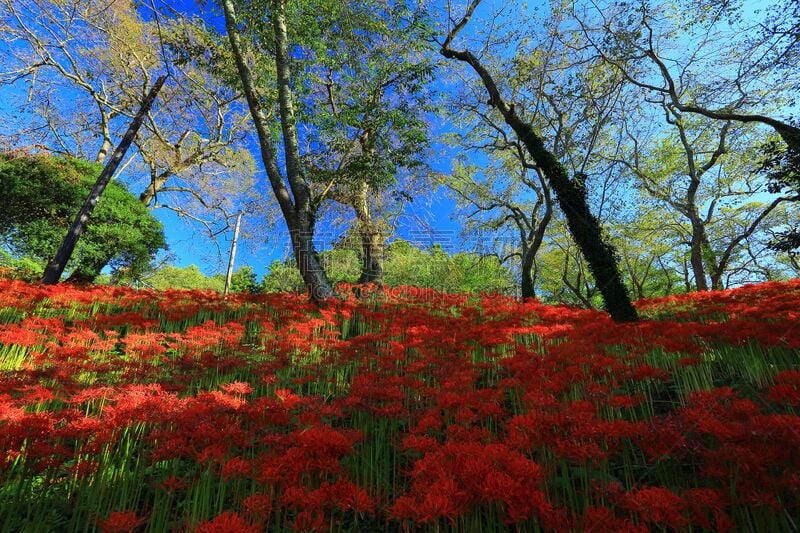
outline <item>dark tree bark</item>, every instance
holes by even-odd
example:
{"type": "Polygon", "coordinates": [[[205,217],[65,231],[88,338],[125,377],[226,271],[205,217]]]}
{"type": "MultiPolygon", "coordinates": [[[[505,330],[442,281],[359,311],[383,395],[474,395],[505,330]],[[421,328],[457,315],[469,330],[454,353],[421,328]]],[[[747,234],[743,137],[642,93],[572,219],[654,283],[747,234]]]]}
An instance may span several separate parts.
{"type": "MultiPolygon", "coordinates": [[[[542,244],[546,230],[552,217],[552,202],[549,190],[546,186],[543,189],[543,197],[541,201],[545,205],[545,210],[542,219],[529,230],[529,234],[522,237],[523,247],[521,261],[521,294],[522,298],[536,298],[535,287],[534,271],[536,255],[542,244]]],[[[532,214],[529,220],[534,221],[534,215],[532,214]]],[[[538,210],[539,205],[538,203],[534,211],[538,210]]],[[[521,231],[524,226],[520,225],[521,231]]]]}
{"type": "Polygon", "coordinates": [[[521,264],[521,296],[523,299],[536,297],[533,273],[534,261],[535,255],[523,253],[521,264]]]}
{"type": "Polygon", "coordinates": [[[744,231],[731,240],[712,266],[710,274],[711,286],[713,290],[720,290],[724,289],[723,278],[728,270],[729,266],[737,247],[754,233],[757,228],[768,215],[783,202],[796,202],[800,201],[800,194],[792,196],[780,197],[773,200],[767,208],[762,211],[758,217],[754,219],[744,231]]]}
{"type": "Polygon", "coordinates": [[[513,106],[505,102],[491,74],[469,50],[457,51],[450,48],[451,41],[466,24],[481,0],[473,0],[464,17],[448,35],[441,49],[441,54],[448,59],[455,59],[469,64],[479,76],[489,95],[489,103],[501,113],[506,123],[511,127],[555,192],[557,202],[565,215],[570,232],[587,261],[603,298],[606,309],[615,321],[636,321],[638,317],[619,272],[615,250],[604,238],[599,222],[589,209],[586,192],[580,180],[570,180],[565,169],[553,154],[545,148],[543,140],[532,127],[518,116],[513,106]]]}
{"type": "Polygon", "coordinates": [[[383,254],[384,242],[382,234],[375,224],[365,225],[360,229],[362,250],[362,270],[359,278],[358,283],[363,284],[375,283],[381,286],[383,277],[383,254]]]}
{"type": "Polygon", "coordinates": [[[48,265],[43,274],[42,283],[47,284],[57,284],[69,260],[80,237],[87,227],[90,215],[134,139],[142,123],[157,95],[166,80],[166,76],[161,76],[156,81],[146,97],[124,136],[101,173],[78,213],[55,256],[48,265]]]}

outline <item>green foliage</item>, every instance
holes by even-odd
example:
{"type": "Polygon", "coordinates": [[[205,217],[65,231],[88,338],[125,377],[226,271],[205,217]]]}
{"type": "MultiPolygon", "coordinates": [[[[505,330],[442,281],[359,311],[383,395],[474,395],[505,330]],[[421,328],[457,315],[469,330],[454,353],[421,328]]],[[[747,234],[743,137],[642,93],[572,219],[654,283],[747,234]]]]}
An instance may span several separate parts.
{"type": "MultiPolygon", "coordinates": [[[[345,247],[338,247],[320,254],[320,259],[332,283],[356,283],[360,274],[361,264],[358,255],[355,250],[345,247]]],[[[266,293],[283,292],[301,292],[305,290],[305,285],[293,260],[282,261],[276,260],[270,265],[268,274],[263,275],[259,290],[266,293]]]]}
{"type": "MultiPolygon", "coordinates": [[[[79,159],[54,157],[43,155],[18,155],[0,154],[0,188],[4,193],[4,208],[0,214],[0,241],[15,258],[29,257],[42,266],[55,254],[68,228],[94,183],[102,167],[79,159]]],[[[157,252],[166,248],[162,226],[123,184],[112,182],[106,189],[93,212],[87,230],[81,238],[67,267],[73,280],[93,281],[105,265],[111,266],[112,272],[124,272],[126,276],[134,276],[146,270],[157,252]]]]}
{"type": "Polygon", "coordinates": [[[535,275],[536,295],[543,301],[549,303],[560,303],[587,308],[598,308],[602,306],[602,300],[596,288],[596,284],[583,256],[570,237],[563,221],[559,221],[557,227],[553,229],[552,234],[546,243],[540,248],[535,261],[535,275]]]}
{"type": "Polygon", "coordinates": [[[315,46],[321,48],[316,63],[307,65],[305,74],[323,97],[309,102],[307,121],[318,127],[325,145],[317,159],[324,159],[326,153],[348,154],[334,171],[354,183],[364,181],[379,189],[394,183],[399,169],[411,172],[424,166],[422,159],[428,144],[428,126],[424,114],[433,110],[430,91],[426,90],[433,75],[433,66],[425,51],[429,27],[424,18],[403,1],[388,7],[372,0],[348,3],[336,17],[345,17],[319,36],[315,46]],[[353,150],[354,138],[359,140],[361,150],[353,150]]]}
{"type": "MultiPolygon", "coordinates": [[[[432,32],[430,22],[415,4],[404,1],[389,3],[373,0],[334,2],[327,0],[287,1],[286,16],[291,65],[292,87],[297,122],[314,135],[314,142],[305,147],[303,162],[308,171],[306,177],[314,186],[323,188],[335,177],[340,199],[352,187],[364,181],[377,190],[394,184],[399,172],[413,173],[424,167],[423,155],[427,149],[429,128],[426,114],[432,111],[430,91],[426,90],[433,77],[433,62],[426,53],[432,32]]],[[[264,108],[274,107],[277,99],[274,70],[275,38],[272,22],[272,2],[257,1],[235,2],[242,25],[241,34],[247,39],[261,103],[264,108]]],[[[278,134],[277,122],[272,125],[278,134]]]]}
{"type": "MultiPolygon", "coordinates": [[[[472,253],[460,252],[450,255],[442,247],[437,245],[428,250],[423,250],[402,239],[387,245],[384,267],[384,285],[391,287],[405,285],[454,293],[465,292],[512,293],[515,284],[512,273],[494,256],[481,256],[472,253]]],[[[332,282],[356,283],[361,267],[357,251],[347,248],[335,248],[320,255],[332,282]]],[[[304,287],[298,271],[291,262],[274,261],[270,267],[269,273],[264,276],[261,286],[264,292],[302,291],[304,287]]]]}
{"type": "Polygon", "coordinates": [[[510,293],[515,285],[513,277],[508,269],[501,265],[498,258],[494,256],[482,256],[473,253],[461,252],[450,255],[440,246],[436,245],[428,250],[422,250],[405,241],[394,241],[388,248],[384,279],[388,286],[403,285],[430,288],[447,292],[477,292],[510,293]]]}
{"type": "Polygon", "coordinates": [[[43,270],[41,263],[30,257],[15,257],[5,250],[0,247],[0,269],[10,269],[14,271],[14,277],[29,281],[33,281],[37,280],[41,277],[43,270]]]}
{"type": "Polygon", "coordinates": [[[146,285],[158,290],[175,289],[200,289],[211,290],[222,292],[224,285],[224,278],[220,275],[208,276],[201,272],[197,266],[192,264],[186,267],[179,267],[168,265],[161,267],[144,279],[146,285]]]}
{"type": "Polygon", "coordinates": [[[244,266],[232,273],[230,289],[230,292],[249,293],[254,294],[260,292],[260,289],[256,275],[251,266],[244,266]]]}
{"type": "Polygon", "coordinates": [[[263,293],[292,292],[299,292],[303,290],[304,284],[299,271],[295,266],[293,261],[286,261],[274,260],[269,267],[269,272],[262,277],[260,286],[263,293]]]}

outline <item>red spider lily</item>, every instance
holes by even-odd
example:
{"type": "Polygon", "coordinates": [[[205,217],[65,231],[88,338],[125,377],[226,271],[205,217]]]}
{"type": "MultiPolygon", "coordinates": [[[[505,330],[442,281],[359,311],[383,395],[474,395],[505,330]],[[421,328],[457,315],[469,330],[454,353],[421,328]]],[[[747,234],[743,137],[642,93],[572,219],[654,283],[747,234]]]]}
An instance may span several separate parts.
{"type": "Polygon", "coordinates": [[[141,518],[133,511],[117,511],[111,513],[108,517],[98,522],[98,525],[103,533],[130,533],[137,529],[145,520],[141,518]]]}
{"type": "Polygon", "coordinates": [[[587,532],[630,533],[646,533],[652,530],[643,524],[635,524],[629,519],[618,517],[612,509],[605,507],[590,506],[585,512],[580,522],[580,529],[587,532]]]}
{"type": "Polygon", "coordinates": [[[252,517],[262,520],[266,520],[272,511],[273,507],[272,499],[269,495],[256,493],[248,496],[243,500],[242,504],[247,514],[252,517]]]}
{"type": "Polygon", "coordinates": [[[177,525],[192,517],[220,516],[188,528],[212,531],[358,529],[361,525],[425,529],[449,520],[455,528],[490,520],[554,530],[616,531],[699,528],[717,530],[790,527],[784,518],[800,509],[800,432],[797,311],[800,306],[800,281],[640,302],[639,310],[658,319],[619,326],[598,312],[495,297],[421,294],[408,290],[393,291],[380,301],[332,301],[320,310],[300,296],[274,295],[221,297],[205,292],[160,292],[110,288],[44,287],[0,280],[0,305],[11,322],[0,327],[0,482],[20,495],[0,502],[0,509],[30,516],[27,506],[79,503],[67,529],[82,529],[112,504],[82,500],[83,494],[114,494],[113,508],[131,509],[115,517],[121,530],[141,528],[156,515],[177,525]],[[128,481],[136,490],[114,490],[128,481]]]}
{"type": "Polygon", "coordinates": [[[655,526],[669,527],[675,529],[680,529],[686,525],[687,521],[683,514],[685,507],[683,499],[666,488],[658,487],[643,487],[626,494],[622,502],[623,507],[631,510],[644,523],[655,526]]]}
{"type": "Polygon", "coordinates": [[[246,520],[235,512],[224,512],[213,519],[200,523],[195,530],[196,533],[258,533],[260,529],[246,520]]]}
{"type": "Polygon", "coordinates": [[[189,483],[175,476],[170,476],[163,481],[162,481],[160,485],[162,489],[168,492],[180,491],[188,487],[189,483]]]}
{"type": "Polygon", "coordinates": [[[253,388],[250,384],[243,382],[238,382],[238,381],[223,385],[221,388],[226,393],[234,395],[247,395],[253,392],[253,388]]]}
{"type": "Polygon", "coordinates": [[[790,406],[795,408],[800,407],[800,371],[787,370],[780,373],[775,376],[775,384],[768,391],[767,398],[776,404],[790,406]]]}
{"type": "Polygon", "coordinates": [[[691,518],[691,523],[699,526],[705,529],[724,532],[732,530],[734,526],[732,519],[724,511],[729,505],[728,499],[723,492],[717,489],[701,488],[689,489],[683,493],[684,502],[691,518]]]}
{"type": "Polygon", "coordinates": [[[553,512],[543,493],[537,488],[544,478],[541,467],[520,454],[501,444],[457,443],[447,443],[428,453],[414,465],[412,487],[409,495],[398,499],[392,511],[395,517],[422,522],[434,521],[440,518],[452,519],[467,513],[473,506],[495,502],[502,503],[509,520],[516,521],[533,516],[543,517],[553,512]]]}

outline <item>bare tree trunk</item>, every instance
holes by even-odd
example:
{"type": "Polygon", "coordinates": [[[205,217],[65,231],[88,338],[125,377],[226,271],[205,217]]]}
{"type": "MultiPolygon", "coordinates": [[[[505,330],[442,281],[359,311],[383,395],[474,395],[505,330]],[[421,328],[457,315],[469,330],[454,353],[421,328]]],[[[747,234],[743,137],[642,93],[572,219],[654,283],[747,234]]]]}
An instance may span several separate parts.
{"type": "Polygon", "coordinates": [[[108,154],[112,147],[112,144],[110,138],[105,137],[102,144],[95,159],[95,162],[101,164],[104,162],[108,154]]]}
{"type": "Polygon", "coordinates": [[[108,162],[101,173],[72,224],[55,256],[48,265],[43,274],[42,283],[47,284],[57,284],[69,260],[80,237],[87,227],[90,215],[127,151],[157,95],[166,80],[166,76],[161,76],[157,80],[142,103],[140,109],[108,162]]]}
{"type": "Polygon", "coordinates": [[[365,225],[360,229],[362,249],[362,271],[358,283],[363,284],[374,283],[379,285],[382,284],[383,274],[383,256],[384,240],[381,232],[374,223],[369,225],[365,225]]]}
{"type": "Polygon", "coordinates": [[[100,102],[95,94],[93,94],[94,99],[99,111],[101,122],[100,126],[102,138],[103,140],[94,161],[99,164],[104,163],[106,158],[112,147],[112,139],[109,124],[109,118],[104,105],[100,102]]]}
{"type": "Polygon", "coordinates": [[[229,256],[229,260],[227,268],[223,294],[226,295],[229,293],[235,260],[238,240],[242,215],[240,211],[237,215],[231,247],[229,256]]]}
{"type": "Polygon", "coordinates": [[[695,280],[695,284],[698,291],[706,291],[709,289],[707,281],[704,260],[704,251],[705,231],[702,223],[698,220],[692,220],[692,235],[690,249],[690,263],[695,280]]]}
{"type": "Polygon", "coordinates": [[[273,23],[276,45],[275,59],[278,87],[278,100],[281,119],[280,124],[283,136],[286,173],[294,197],[295,211],[294,246],[299,268],[312,300],[319,301],[332,296],[333,290],[315,249],[313,241],[315,223],[310,190],[302,175],[297,131],[290,80],[290,59],[288,49],[288,36],[285,17],[285,0],[274,0],[273,23]]]}
{"type": "Polygon", "coordinates": [[[717,271],[710,276],[712,290],[716,291],[721,290],[725,290],[722,282],[722,277],[725,271],[717,271]]]}
{"type": "Polygon", "coordinates": [[[690,279],[690,267],[684,255],[683,260],[683,268],[682,270],[685,292],[691,292],[693,288],[690,279]]]}
{"type": "Polygon", "coordinates": [[[644,298],[644,292],[643,290],[644,280],[640,281],[636,269],[636,264],[631,261],[628,255],[624,255],[623,258],[633,292],[634,298],[638,300],[644,298]]]}
{"type": "Polygon", "coordinates": [[[309,295],[312,300],[318,302],[333,296],[334,292],[315,247],[313,242],[314,230],[314,217],[310,215],[297,218],[295,230],[291,231],[293,247],[297,264],[309,295]]]}
{"type": "Polygon", "coordinates": [[[375,283],[381,285],[383,274],[383,250],[384,242],[382,233],[372,218],[369,203],[369,184],[363,180],[354,196],[353,208],[356,216],[358,232],[360,238],[362,267],[358,283],[362,284],[375,283]]]}
{"type": "Polygon", "coordinates": [[[673,285],[674,285],[671,274],[674,270],[665,266],[660,256],[658,259],[659,266],[666,280],[667,285],[666,290],[666,294],[673,294],[673,285]]]}
{"type": "MultiPolygon", "coordinates": [[[[521,261],[522,276],[521,283],[521,294],[522,298],[535,298],[535,288],[534,269],[536,256],[542,244],[548,226],[552,218],[553,206],[552,198],[547,184],[539,175],[542,182],[542,200],[545,209],[541,220],[536,225],[534,214],[531,214],[530,220],[535,229],[531,229],[527,237],[523,239],[523,250],[521,261]]],[[[539,205],[537,201],[537,210],[539,205]]]]}
{"type": "Polygon", "coordinates": [[[562,281],[572,294],[580,301],[582,306],[588,309],[594,309],[594,306],[591,301],[592,294],[587,291],[586,296],[581,292],[581,288],[586,286],[582,268],[577,260],[576,263],[577,275],[575,284],[572,284],[569,279],[569,266],[570,257],[569,253],[565,253],[564,267],[562,271],[562,281]]]}
{"type": "Polygon", "coordinates": [[[753,220],[745,230],[730,241],[727,246],[711,266],[711,280],[713,290],[722,290],[724,287],[722,279],[728,268],[736,249],[752,235],[759,226],[778,205],[784,202],[795,202],[800,201],[800,194],[792,196],[782,197],[775,198],[768,207],[762,211],[760,215],[753,220]]]}

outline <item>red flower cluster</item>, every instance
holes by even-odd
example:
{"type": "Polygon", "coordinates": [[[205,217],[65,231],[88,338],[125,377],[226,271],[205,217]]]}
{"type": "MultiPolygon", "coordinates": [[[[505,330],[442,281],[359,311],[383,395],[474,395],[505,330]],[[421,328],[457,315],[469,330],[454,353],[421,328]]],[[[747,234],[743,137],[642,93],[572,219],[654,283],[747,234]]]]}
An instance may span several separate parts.
{"type": "Polygon", "coordinates": [[[800,282],[769,283],[723,292],[695,294],[638,302],[639,311],[651,318],[634,324],[614,324],[603,313],[488,296],[447,295],[400,290],[313,307],[302,296],[278,295],[220,297],[211,293],[138,291],[106,287],[48,287],[0,279],[0,522],[21,530],[83,529],[95,525],[103,531],[137,531],[149,525],[195,531],[436,529],[481,530],[487,527],[567,531],[790,529],[800,515],[800,326],[800,282]]]}

